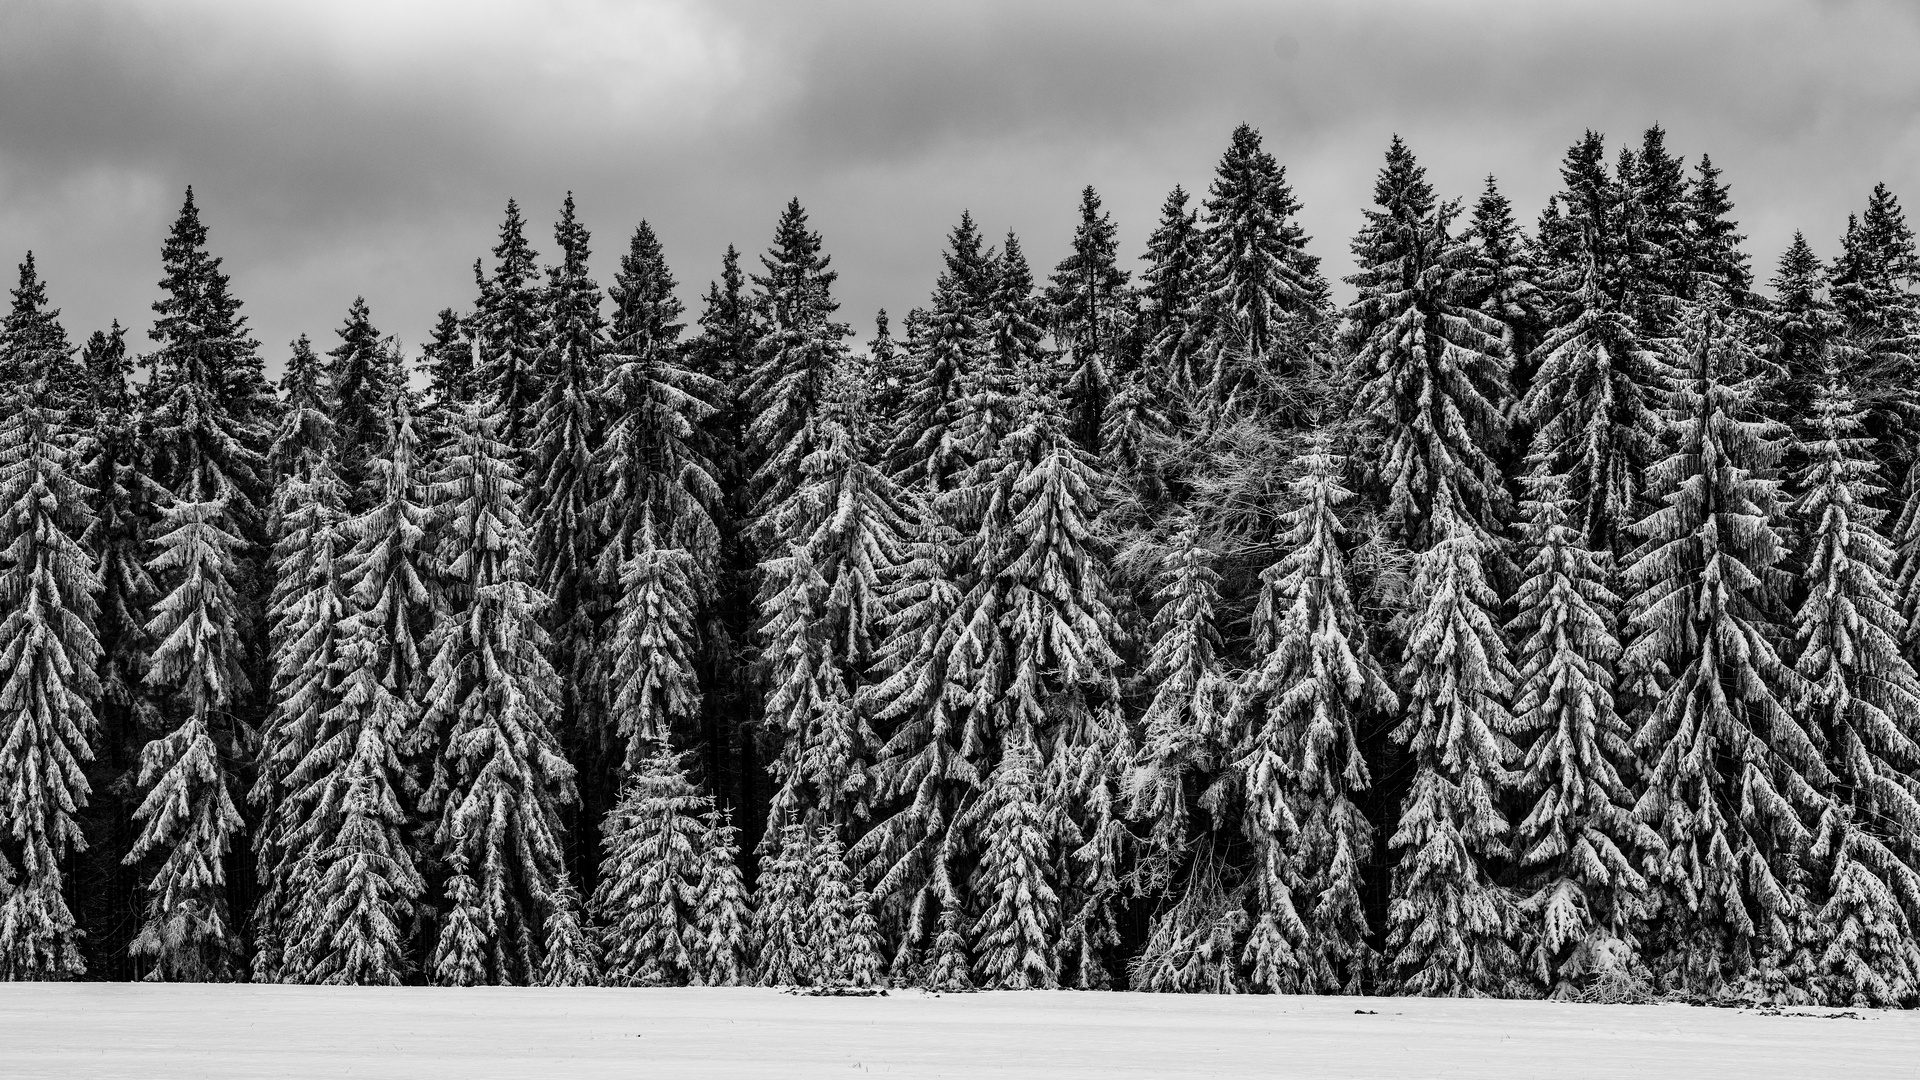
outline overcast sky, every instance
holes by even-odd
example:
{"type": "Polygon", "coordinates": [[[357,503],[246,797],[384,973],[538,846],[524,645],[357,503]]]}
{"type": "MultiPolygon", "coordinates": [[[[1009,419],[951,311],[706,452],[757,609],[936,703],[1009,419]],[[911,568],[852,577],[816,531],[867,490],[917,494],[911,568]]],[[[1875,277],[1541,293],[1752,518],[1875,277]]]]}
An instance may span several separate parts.
{"type": "Polygon", "coordinates": [[[472,302],[471,261],[490,247],[508,195],[522,202],[542,258],[552,257],[551,224],[568,189],[594,235],[596,275],[606,284],[637,220],[653,222],[692,308],[729,242],[757,254],[787,197],[801,198],[841,273],[842,315],[866,336],[876,307],[902,313],[929,293],[945,234],[965,207],[994,235],[1013,228],[1042,274],[1063,255],[1082,185],[1094,184],[1114,214],[1132,266],[1165,192],[1177,182],[1202,191],[1235,123],[1258,126],[1304,202],[1303,220],[1331,277],[1349,272],[1348,246],[1390,134],[1403,135],[1443,193],[1472,196],[1493,172],[1529,224],[1554,189],[1563,150],[1591,126],[1616,145],[1658,121],[1690,160],[1705,150],[1723,168],[1763,281],[1796,227],[1826,256],[1876,180],[1920,207],[1920,6],[1912,0],[1344,0],[1340,2],[795,0],[418,0],[0,0],[0,257],[8,268],[31,248],[76,338],[116,317],[145,335],[163,237],[189,184],[273,366],[300,331],[328,346],[351,299],[364,293],[379,327],[417,346],[440,307],[472,302]]]}

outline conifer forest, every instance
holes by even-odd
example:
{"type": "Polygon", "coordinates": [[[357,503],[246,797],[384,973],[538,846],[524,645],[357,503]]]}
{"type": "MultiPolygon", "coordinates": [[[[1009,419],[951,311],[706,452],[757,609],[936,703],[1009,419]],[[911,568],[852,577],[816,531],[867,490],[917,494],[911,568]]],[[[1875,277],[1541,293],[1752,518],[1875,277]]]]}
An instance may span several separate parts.
{"type": "Polygon", "coordinates": [[[638,221],[605,285],[570,194],[547,231],[511,200],[495,236],[475,236],[474,300],[406,350],[356,301],[332,332],[259,343],[191,189],[160,248],[150,336],[65,325],[31,253],[21,262],[0,344],[0,970],[5,978],[368,984],[1049,988],[1914,1006],[1920,996],[1920,255],[1895,193],[1875,186],[1845,223],[1817,222],[1770,265],[1745,250],[1728,177],[1654,128],[1622,144],[1589,131],[1567,150],[1545,207],[1433,188],[1411,145],[1390,141],[1353,237],[1307,237],[1284,165],[1248,125],[1166,198],[1144,251],[1124,251],[1095,187],[1083,191],[1069,249],[1041,253],[961,212],[921,306],[889,316],[840,309],[831,249],[798,200],[769,210],[764,250],[671,253],[638,221]],[[1345,241],[1357,267],[1337,299],[1316,252],[1345,241]],[[695,311],[678,300],[681,279],[711,278],[695,311]]]}

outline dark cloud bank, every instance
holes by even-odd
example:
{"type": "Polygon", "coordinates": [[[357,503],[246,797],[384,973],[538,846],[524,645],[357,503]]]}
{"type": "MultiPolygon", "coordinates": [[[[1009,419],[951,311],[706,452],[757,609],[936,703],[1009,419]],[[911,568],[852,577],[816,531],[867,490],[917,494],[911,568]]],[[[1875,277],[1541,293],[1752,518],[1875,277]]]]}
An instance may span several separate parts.
{"type": "Polygon", "coordinates": [[[1783,0],[1231,3],[1167,0],[923,4],[746,0],[683,4],[602,1],[268,4],[250,0],[0,0],[0,259],[34,250],[71,330],[81,334],[116,317],[145,331],[163,233],[190,182],[271,359],[300,331],[328,339],[354,295],[365,293],[381,327],[417,344],[438,307],[471,301],[470,261],[489,247],[506,197],[519,198],[549,249],[548,226],[570,188],[595,235],[596,267],[605,280],[635,221],[652,220],[691,302],[729,242],[757,252],[787,196],[806,203],[840,270],[844,316],[863,328],[877,306],[903,312],[929,291],[945,231],[966,207],[991,231],[1018,230],[1034,262],[1049,267],[1066,243],[1080,186],[1097,186],[1136,253],[1168,187],[1203,188],[1234,123],[1259,126],[1295,184],[1316,250],[1337,277],[1389,135],[1405,136],[1443,191],[1470,196],[1490,171],[1529,218],[1555,188],[1562,151],[1589,126],[1622,141],[1658,121],[1683,153],[1709,152],[1727,176],[1762,277],[1798,227],[1826,254],[1874,181],[1920,201],[1920,20],[1905,0],[1788,3],[1783,0]]]}

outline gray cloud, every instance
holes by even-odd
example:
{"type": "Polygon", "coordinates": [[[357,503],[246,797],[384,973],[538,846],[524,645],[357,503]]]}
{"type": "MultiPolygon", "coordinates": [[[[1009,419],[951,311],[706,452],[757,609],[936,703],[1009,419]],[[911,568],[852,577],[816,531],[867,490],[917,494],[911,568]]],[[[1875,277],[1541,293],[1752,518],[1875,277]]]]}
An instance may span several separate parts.
{"type": "Polygon", "coordinates": [[[1657,121],[1690,156],[1706,150],[1727,173],[1762,276],[1797,227],[1825,252],[1875,180],[1920,193],[1920,21],[1902,0],[1712,0],[1698,3],[1379,0],[1333,3],[1086,0],[949,3],[560,0],[556,3],[345,0],[311,6],[216,0],[0,0],[0,259],[34,249],[74,332],[117,318],[145,329],[164,231],[190,182],[270,357],[299,331],[327,339],[352,297],[365,293],[381,326],[417,343],[438,307],[470,300],[470,261],[489,247],[506,196],[519,197],[548,248],[547,224],[570,188],[594,234],[603,279],[641,216],[656,224],[691,302],[729,242],[757,252],[789,194],[808,204],[840,271],[846,317],[863,326],[879,305],[900,312],[926,296],[946,229],[966,206],[991,230],[1016,229],[1042,269],[1061,255],[1082,184],[1098,186],[1136,252],[1168,187],[1202,189],[1234,123],[1260,126],[1307,206],[1302,217],[1331,275],[1347,272],[1346,248],[1389,134],[1405,136],[1444,191],[1470,195],[1491,171],[1529,217],[1556,187],[1560,154],[1588,126],[1625,140],[1657,121]]]}

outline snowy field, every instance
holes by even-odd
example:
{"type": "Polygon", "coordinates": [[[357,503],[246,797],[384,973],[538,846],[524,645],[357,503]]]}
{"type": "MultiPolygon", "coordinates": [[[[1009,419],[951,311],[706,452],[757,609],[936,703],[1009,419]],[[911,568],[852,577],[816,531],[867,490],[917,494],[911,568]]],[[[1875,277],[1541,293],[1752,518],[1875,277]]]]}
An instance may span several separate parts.
{"type": "Polygon", "coordinates": [[[782,1080],[856,1076],[1098,1078],[1365,1077],[1553,1078],[1911,1078],[1920,1074],[1920,1014],[1860,1012],[1856,1019],[1669,1006],[1573,1006],[1548,1003],[1050,993],[931,996],[910,992],[869,999],[799,997],[768,990],[403,989],[95,984],[0,984],[0,1076],[46,1078],[460,1078],[782,1080]]]}

